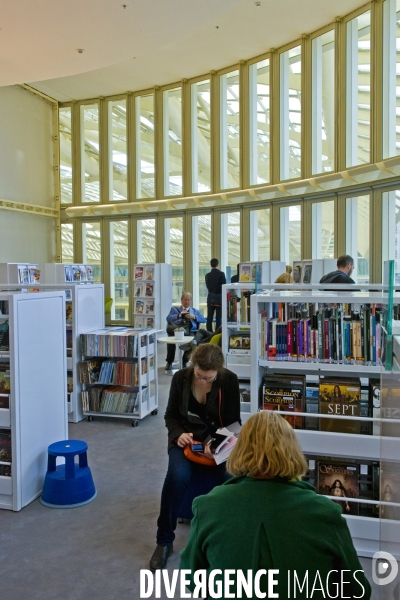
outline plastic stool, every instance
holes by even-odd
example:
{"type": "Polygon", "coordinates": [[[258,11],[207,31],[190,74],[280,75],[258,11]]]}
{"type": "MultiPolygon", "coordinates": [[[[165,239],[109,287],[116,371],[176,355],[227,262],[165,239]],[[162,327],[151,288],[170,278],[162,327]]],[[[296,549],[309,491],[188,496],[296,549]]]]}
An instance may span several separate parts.
{"type": "Polygon", "coordinates": [[[71,508],[84,505],[93,500],[97,494],[90,469],[87,462],[87,450],[88,446],[86,442],[78,440],[67,440],[53,443],[48,448],[48,469],[46,475],[40,500],[42,504],[48,507],[59,508],[71,508]],[[56,461],[57,457],[65,457],[65,463],[60,465],[56,465],[56,461]],[[77,454],[79,457],[79,464],[75,463],[74,459],[77,454]]]}

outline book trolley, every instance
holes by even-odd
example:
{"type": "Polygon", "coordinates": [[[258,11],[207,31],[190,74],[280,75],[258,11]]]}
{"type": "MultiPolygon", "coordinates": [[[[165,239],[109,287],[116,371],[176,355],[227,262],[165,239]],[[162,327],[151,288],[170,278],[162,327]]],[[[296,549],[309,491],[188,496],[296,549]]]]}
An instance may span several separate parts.
{"type": "Polygon", "coordinates": [[[65,292],[56,290],[32,294],[0,292],[0,504],[0,508],[18,511],[38,497],[41,492],[47,465],[47,448],[49,444],[68,437],[67,407],[66,403],[67,381],[65,342],[65,292]]]}
{"type": "Polygon", "coordinates": [[[109,327],[81,334],[81,344],[82,360],[79,365],[83,412],[90,422],[96,416],[131,419],[134,427],[139,426],[139,421],[149,414],[156,415],[158,411],[158,386],[157,373],[156,330],[121,327],[109,327]]]}
{"type": "MultiPolygon", "coordinates": [[[[392,553],[398,561],[400,557],[400,395],[399,374],[383,370],[382,364],[386,364],[385,345],[380,343],[386,335],[388,316],[388,293],[381,291],[350,292],[347,285],[343,291],[299,290],[264,290],[251,296],[251,415],[260,410],[285,410],[282,414],[294,427],[297,437],[309,463],[311,479],[318,491],[334,500],[338,494],[329,490],[329,484],[322,489],[323,478],[317,469],[324,461],[329,463],[328,472],[341,472],[340,466],[346,465],[347,488],[345,500],[339,501],[348,523],[359,556],[371,557],[381,548],[392,553]],[[302,375],[306,377],[306,385],[317,389],[315,400],[304,397],[300,405],[293,390],[277,399],[270,395],[274,393],[273,382],[276,375],[276,381],[283,380],[285,375],[294,381],[302,375]],[[363,397],[362,389],[376,381],[381,389],[382,403],[373,404],[363,397]],[[330,404],[325,403],[324,393],[336,387],[340,389],[339,382],[347,394],[335,403],[331,395],[330,404]],[[361,386],[353,398],[346,386],[346,378],[359,378],[361,386]],[[354,474],[359,478],[352,498],[349,481],[354,474]],[[303,342],[298,338],[294,349],[293,326],[300,327],[296,334],[303,337],[303,342]],[[328,325],[318,322],[318,314],[325,314],[328,325]],[[288,403],[281,406],[266,403],[270,401],[288,403]],[[355,309],[350,319],[344,310],[355,309]],[[316,312],[314,322],[309,313],[305,309],[316,312]],[[375,314],[376,306],[381,311],[379,321],[375,314]],[[354,337],[349,338],[349,330],[354,327],[354,337]],[[316,324],[311,336],[310,329],[312,323],[316,324]],[[333,378],[331,387],[324,383],[333,378]],[[350,324],[357,321],[359,315],[360,325],[350,324]],[[264,384],[271,381],[272,388],[264,384]]],[[[400,303],[400,295],[394,296],[395,305],[400,303]]],[[[276,382],[275,389],[282,384],[276,382]]]]}

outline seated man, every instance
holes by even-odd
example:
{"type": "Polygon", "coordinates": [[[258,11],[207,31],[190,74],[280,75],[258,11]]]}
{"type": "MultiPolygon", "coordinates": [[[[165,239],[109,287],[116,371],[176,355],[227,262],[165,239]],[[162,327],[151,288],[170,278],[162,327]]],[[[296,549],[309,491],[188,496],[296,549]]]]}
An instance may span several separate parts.
{"type": "MultiPolygon", "coordinates": [[[[192,295],[186,292],[182,294],[180,307],[172,307],[167,317],[167,325],[166,330],[168,336],[174,336],[174,332],[177,328],[181,327],[185,329],[185,335],[195,335],[198,329],[200,323],[204,323],[207,321],[200,312],[200,311],[190,306],[192,301],[192,295]]],[[[166,370],[170,370],[175,357],[175,344],[167,344],[167,349],[166,370]]],[[[191,348],[184,351],[182,362],[185,369],[191,353],[191,348]]]]}

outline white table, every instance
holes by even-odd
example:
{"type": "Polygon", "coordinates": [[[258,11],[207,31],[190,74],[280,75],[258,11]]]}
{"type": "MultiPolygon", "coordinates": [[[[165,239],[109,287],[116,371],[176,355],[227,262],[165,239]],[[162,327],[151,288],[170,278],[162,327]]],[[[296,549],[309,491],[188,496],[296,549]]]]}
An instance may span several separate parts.
{"type": "MultiPolygon", "coordinates": [[[[157,341],[169,344],[173,344],[178,345],[178,351],[179,369],[182,369],[182,364],[183,350],[179,349],[179,345],[188,343],[193,340],[193,336],[184,336],[183,339],[178,339],[173,336],[168,336],[166,337],[161,337],[157,338],[157,341]]],[[[178,369],[172,369],[168,371],[165,371],[167,374],[176,372],[178,369]]]]}

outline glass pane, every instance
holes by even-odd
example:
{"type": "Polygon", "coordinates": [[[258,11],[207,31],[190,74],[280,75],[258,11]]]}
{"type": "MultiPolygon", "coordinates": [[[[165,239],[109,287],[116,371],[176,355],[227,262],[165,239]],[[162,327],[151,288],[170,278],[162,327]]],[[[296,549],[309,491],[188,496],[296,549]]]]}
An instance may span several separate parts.
{"type": "Polygon", "coordinates": [[[395,284],[400,285],[400,190],[395,190],[382,194],[382,205],[383,209],[382,220],[382,261],[395,260],[395,284]]]}
{"type": "Polygon", "coordinates": [[[400,0],[386,0],[383,4],[384,14],[383,59],[383,156],[385,158],[400,154],[400,0]]]}
{"type": "Polygon", "coordinates": [[[82,165],[82,202],[100,202],[99,167],[99,114],[98,103],[91,105],[81,106],[81,141],[82,145],[81,149],[82,165]]]}
{"type": "Polygon", "coordinates": [[[269,58],[249,66],[250,94],[250,184],[253,185],[268,183],[270,179],[270,75],[269,58]]]}
{"type": "Polygon", "coordinates": [[[205,283],[205,274],[210,270],[211,250],[211,214],[202,214],[201,216],[192,216],[192,234],[193,272],[193,306],[198,307],[204,316],[206,316],[207,308],[207,289],[205,283]]]}
{"type": "Polygon", "coordinates": [[[250,212],[250,260],[255,261],[270,261],[270,208],[265,209],[255,210],[250,212]]]}
{"type": "Polygon", "coordinates": [[[94,282],[101,283],[101,235],[100,222],[92,222],[88,223],[82,223],[82,235],[83,257],[83,263],[93,265],[94,282]]]}
{"type": "Polygon", "coordinates": [[[239,72],[240,71],[236,70],[220,77],[221,128],[220,133],[220,157],[221,189],[237,188],[240,184],[240,127],[239,123],[240,105],[239,72]]]}
{"type": "Polygon", "coordinates": [[[129,279],[128,256],[128,221],[115,221],[110,223],[110,286],[111,294],[114,300],[111,311],[111,319],[116,320],[125,321],[129,320],[129,279]]]}
{"type": "Polygon", "coordinates": [[[171,196],[182,195],[182,94],[181,87],[164,91],[163,96],[163,119],[164,159],[164,191],[166,196],[171,196]]]}
{"type": "Polygon", "coordinates": [[[346,50],[347,60],[347,81],[346,100],[347,104],[346,117],[346,167],[370,162],[370,45],[371,41],[370,28],[370,10],[347,23],[347,46],[346,50]]]}
{"type": "Polygon", "coordinates": [[[136,97],[135,105],[136,125],[136,198],[155,198],[155,148],[154,125],[154,94],[149,95],[136,97]]]}
{"type": "Polygon", "coordinates": [[[61,263],[74,263],[74,227],[72,223],[61,223],[61,263]]]}
{"type": "Polygon", "coordinates": [[[317,259],[334,258],[335,254],[334,242],[335,200],[312,204],[312,258],[317,259]]]}
{"type": "Polygon", "coordinates": [[[177,217],[173,218],[168,218],[164,220],[165,230],[165,262],[172,265],[172,302],[178,304],[179,304],[184,289],[183,288],[183,217],[177,217]]]}
{"type": "Polygon", "coordinates": [[[211,96],[210,79],[204,81],[192,84],[191,89],[191,97],[192,107],[191,116],[192,138],[192,192],[207,192],[211,190],[211,144],[210,140],[211,118],[211,96]]]}
{"type": "Polygon", "coordinates": [[[109,192],[110,198],[113,202],[127,199],[127,125],[126,100],[119,100],[108,102],[109,114],[109,150],[110,154],[109,159],[109,182],[110,188],[109,192]]]}
{"type": "Polygon", "coordinates": [[[137,221],[137,237],[136,241],[137,245],[137,263],[156,263],[156,248],[155,225],[155,219],[142,219],[137,221]]]}
{"type": "Polygon", "coordinates": [[[288,265],[293,266],[293,261],[301,260],[301,205],[280,207],[280,260],[283,261],[288,265]]]}
{"type": "Polygon", "coordinates": [[[240,261],[240,226],[241,228],[240,212],[233,212],[231,213],[223,213],[221,216],[221,250],[220,269],[225,272],[227,281],[230,281],[230,276],[237,273],[237,265],[240,261]]]}
{"type": "Polygon", "coordinates": [[[60,172],[61,204],[72,204],[72,145],[71,122],[72,114],[71,107],[59,108],[59,137],[60,159],[60,172]]]}
{"type": "Polygon", "coordinates": [[[280,178],[284,180],[301,177],[301,46],[297,46],[280,54],[280,107],[281,111],[280,118],[280,178]]]}
{"type": "Polygon", "coordinates": [[[360,196],[346,199],[346,253],[352,256],[355,261],[355,266],[352,278],[359,283],[369,283],[369,239],[370,217],[370,199],[369,195],[360,196]]]}
{"type": "Polygon", "coordinates": [[[335,34],[332,30],[312,40],[312,157],[312,172],[315,174],[334,170],[335,142],[335,57],[335,34]]]}

